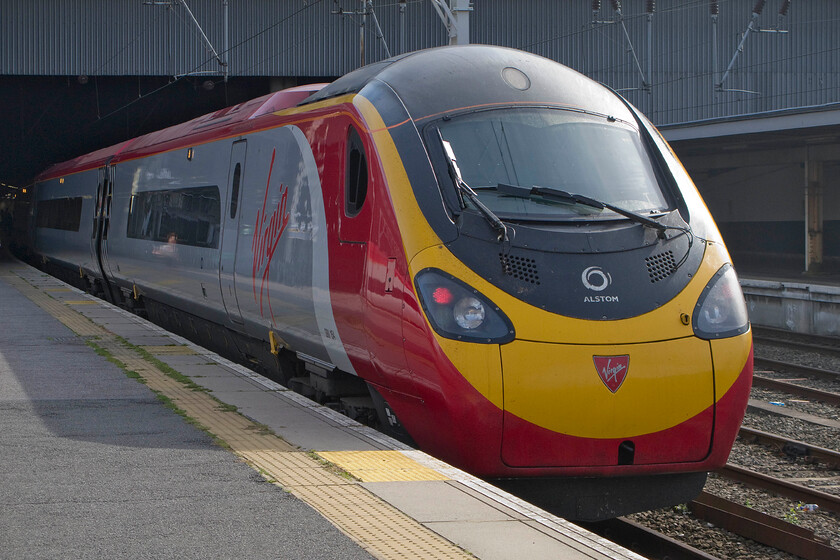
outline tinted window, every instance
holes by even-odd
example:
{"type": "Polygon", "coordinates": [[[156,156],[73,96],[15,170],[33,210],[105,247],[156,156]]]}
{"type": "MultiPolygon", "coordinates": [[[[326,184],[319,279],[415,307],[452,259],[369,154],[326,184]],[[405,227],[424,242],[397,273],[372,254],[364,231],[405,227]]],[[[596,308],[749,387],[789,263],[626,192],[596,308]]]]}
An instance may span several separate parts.
{"type": "Polygon", "coordinates": [[[368,181],[368,171],[364,147],[361,138],[355,128],[351,127],[349,131],[348,141],[347,164],[345,187],[345,212],[347,216],[354,216],[361,212],[366,196],[368,181]]]}
{"type": "Polygon", "coordinates": [[[231,219],[235,218],[238,206],[238,201],[240,184],[241,174],[241,164],[237,163],[234,171],[231,190],[230,211],[230,217],[231,219]]]}
{"type": "MultiPolygon", "coordinates": [[[[480,111],[439,122],[438,127],[443,139],[450,142],[464,179],[487,207],[505,217],[546,219],[589,218],[597,214],[610,215],[609,211],[533,197],[513,197],[500,194],[496,188],[499,183],[528,187],[550,187],[604,201],[628,210],[640,212],[658,212],[668,208],[668,202],[658,182],[653,165],[636,130],[628,124],[606,118],[568,111],[548,109],[511,109],[480,111]]],[[[447,176],[441,183],[451,183],[447,176]]]]}
{"type": "Polygon", "coordinates": [[[37,210],[36,226],[42,228],[47,228],[71,231],[79,231],[80,225],[82,206],[82,197],[76,197],[72,198],[62,198],[46,200],[42,200],[37,203],[37,210]]]}
{"type": "Polygon", "coordinates": [[[218,248],[221,207],[219,190],[217,186],[206,186],[134,193],[131,198],[127,232],[127,237],[162,242],[169,242],[200,247],[218,248]]]}

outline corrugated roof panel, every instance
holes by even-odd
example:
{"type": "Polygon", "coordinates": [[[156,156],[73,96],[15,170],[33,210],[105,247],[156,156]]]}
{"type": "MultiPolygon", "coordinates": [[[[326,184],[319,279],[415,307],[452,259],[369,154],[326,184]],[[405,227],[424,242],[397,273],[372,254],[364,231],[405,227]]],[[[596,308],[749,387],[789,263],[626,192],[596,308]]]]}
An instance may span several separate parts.
{"type": "MultiPolygon", "coordinates": [[[[619,90],[658,124],[662,124],[840,101],[840,47],[836,40],[840,15],[840,1],[824,0],[794,3],[787,17],[778,18],[779,2],[768,2],[723,84],[723,91],[715,90],[715,63],[721,79],[752,17],[753,2],[721,2],[717,26],[717,57],[713,62],[713,25],[708,3],[695,0],[659,0],[649,26],[644,2],[623,2],[621,18],[606,1],[593,19],[591,0],[473,0],[470,34],[474,43],[498,44],[526,50],[560,61],[619,90]],[[650,92],[642,90],[642,72],[651,84],[650,92]],[[633,62],[631,43],[643,72],[633,62]]],[[[205,71],[221,77],[222,70],[181,1],[163,5],[147,5],[141,0],[3,0],[0,4],[0,73],[12,75],[112,75],[173,76],[205,71]]],[[[225,19],[221,0],[187,0],[188,6],[216,51],[229,63],[230,76],[339,76],[361,65],[359,43],[361,16],[355,12],[362,4],[357,0],[229,0],[229,52],[225,52],[225,19]]],[[[409,0],[405,5],[405,44],[408,51],[447,43],[447,33],[428,0],[409,0]]],[[[399,1],[374,0],[374,9],[391,53],[399,54],[401,41],[399,1]]],[[[369,16],[365,33],[366,63],[387,56],[369,16]]]]}

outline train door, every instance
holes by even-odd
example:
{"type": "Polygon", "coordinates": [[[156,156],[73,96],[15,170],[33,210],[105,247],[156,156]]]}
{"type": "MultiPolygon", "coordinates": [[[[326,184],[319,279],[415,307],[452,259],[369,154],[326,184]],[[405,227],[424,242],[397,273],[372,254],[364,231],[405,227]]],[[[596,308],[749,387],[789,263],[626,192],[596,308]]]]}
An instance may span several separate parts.
{"type": "Polygon", "coordinates": [[[223,303],[229,319],[234,322],[239,324],[243,323],[236,293],[236,284],[235,263],[239,232],[241,186],[244,180],[247,140],[242,140],[233,143],[231,151],[228,182],[228,201],[224,215],[224,222],[222,234],[219,270],[220,289],[223,303]]]}
{"type": "Polygon", "coordinates": [[[105,168],[100,168],[98,172],[98,180],[96,193],[96,197],[94,201],[93,221],[91,229],[90,252],[90,258],[96,271],[100,276],[102,273],[99,257],[100,227],[104,185],[105,187],[105,168]]]}
{"type": "Polygon", "coordinates": [[[350,357],[364,363],[370,362],[369,343],[365,326],[366,308],[366,280],[370,232],[373,210],[372,190],[369,186],[369,153],[359,132],[352,123],[343,129],[343,166],[338,167],[337,183],[344,186],[337,201],[338,233],[339,242],[330,256],[330,288],[333,295],[333,306],[337,315],[343,315],[341,323],[352,327],[340,336],[350,357]]]}
{"type": "Polygon", "coordinates": [[[91,238],[91,259],[99,276],[101,284],[101,290],[107,300],[113,303],[117,303],[109,278],[109,270],[107,264],[107,254],[105,241],[107,237],[110,224],[110,212],[113,193],[113,168],[108,165],[99,169],[98,179],[91,238]]]}
{"type": "Polygon", "coordinates": [[[110,267],[108,256],[108,239],[110,228],[112,205],[114,194],[114,168],[111,166],[107,166],[104,170],[104,177],[102,225],[102,231],[100,249],[101,262],[103,277],[107,280],[113,276],[110,267]]]}

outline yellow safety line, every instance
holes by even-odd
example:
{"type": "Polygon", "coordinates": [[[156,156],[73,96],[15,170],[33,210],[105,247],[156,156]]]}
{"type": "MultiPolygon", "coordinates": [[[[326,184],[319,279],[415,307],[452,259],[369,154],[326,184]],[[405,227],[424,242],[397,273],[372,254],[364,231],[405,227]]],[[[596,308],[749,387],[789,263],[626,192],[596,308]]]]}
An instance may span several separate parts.
{"type": "Polygon", "coordinates": [[[329,452],[323,451],[317,452],[318,455],[344,469],[364,482],[418,481],[449,480],[446,476],[432,469],[422,466],[410,458],[395,450],[378,450],[376,451],[345,451],[329,452]]]}
{"type": "MultiPolygon", "coordinates": [[[[150,388],[165,396],[210,433],[270,480],[283,487],[315,509],[374,556],[383,559],[426,558],[441,559],[475,557],[375,496],[353,479],[336,472],[336,468],[315,459],[238,413],[229,409],[202,390],[197,390],[169,376],[143,357],[138,348],[125,344],[113,334],[67,306],[78,302],[60,302],[50,297],[20,274],[14,276],[1,266],[0,276],[23,294],[80,336],[95,337],[94,342],[131,371],[136,372],[150,388]]],[[[365,481],[443,480],[447,478],[421,465],[397,451],[323,452],[317,454],[365,481]]],[[[142,346],[144,350],[155,355],[190,354],[184,346],[142,346]]]]}
{"type": "Polygon", "coordinates": [[[180,345],[168,345],[164,346],[158,345],[148,345],[139,347],[153,355],[195,355],[197,354],[191,347],[180,345]]]}

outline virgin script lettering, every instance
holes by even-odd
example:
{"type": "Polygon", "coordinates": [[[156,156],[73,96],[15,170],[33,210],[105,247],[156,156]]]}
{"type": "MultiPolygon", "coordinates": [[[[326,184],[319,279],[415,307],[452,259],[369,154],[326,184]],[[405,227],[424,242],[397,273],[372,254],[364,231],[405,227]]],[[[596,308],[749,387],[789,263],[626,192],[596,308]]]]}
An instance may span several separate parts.
{"type": "Polygon", "coordinates": [[[265,293],[267,305],[272,321],[274,320],[267,283],[270,266],[279,242],[288,224],[290,215],[287,209],[288,186],[280,184],[280,198],[269,216],[267,205],[272,173],[277,149],[273,150],[263,204],[257,213],[252,248],[253,263],[252,278],[254,300],[259,304],[260,314],[264,317],[263,297],[265,293]],[[257,297],[257,280],[259,276],[259,295],[257,297]]]}
{"type": "Polygon", "coordinates": [[[602,368],[602,376],[606,382],[614,382],[618,381],[618,375],[626,369],[626,366],[622,364],[618,364],[615,366],[611,366],[611,360],[608,360],[606,365],[602,368]]]}

